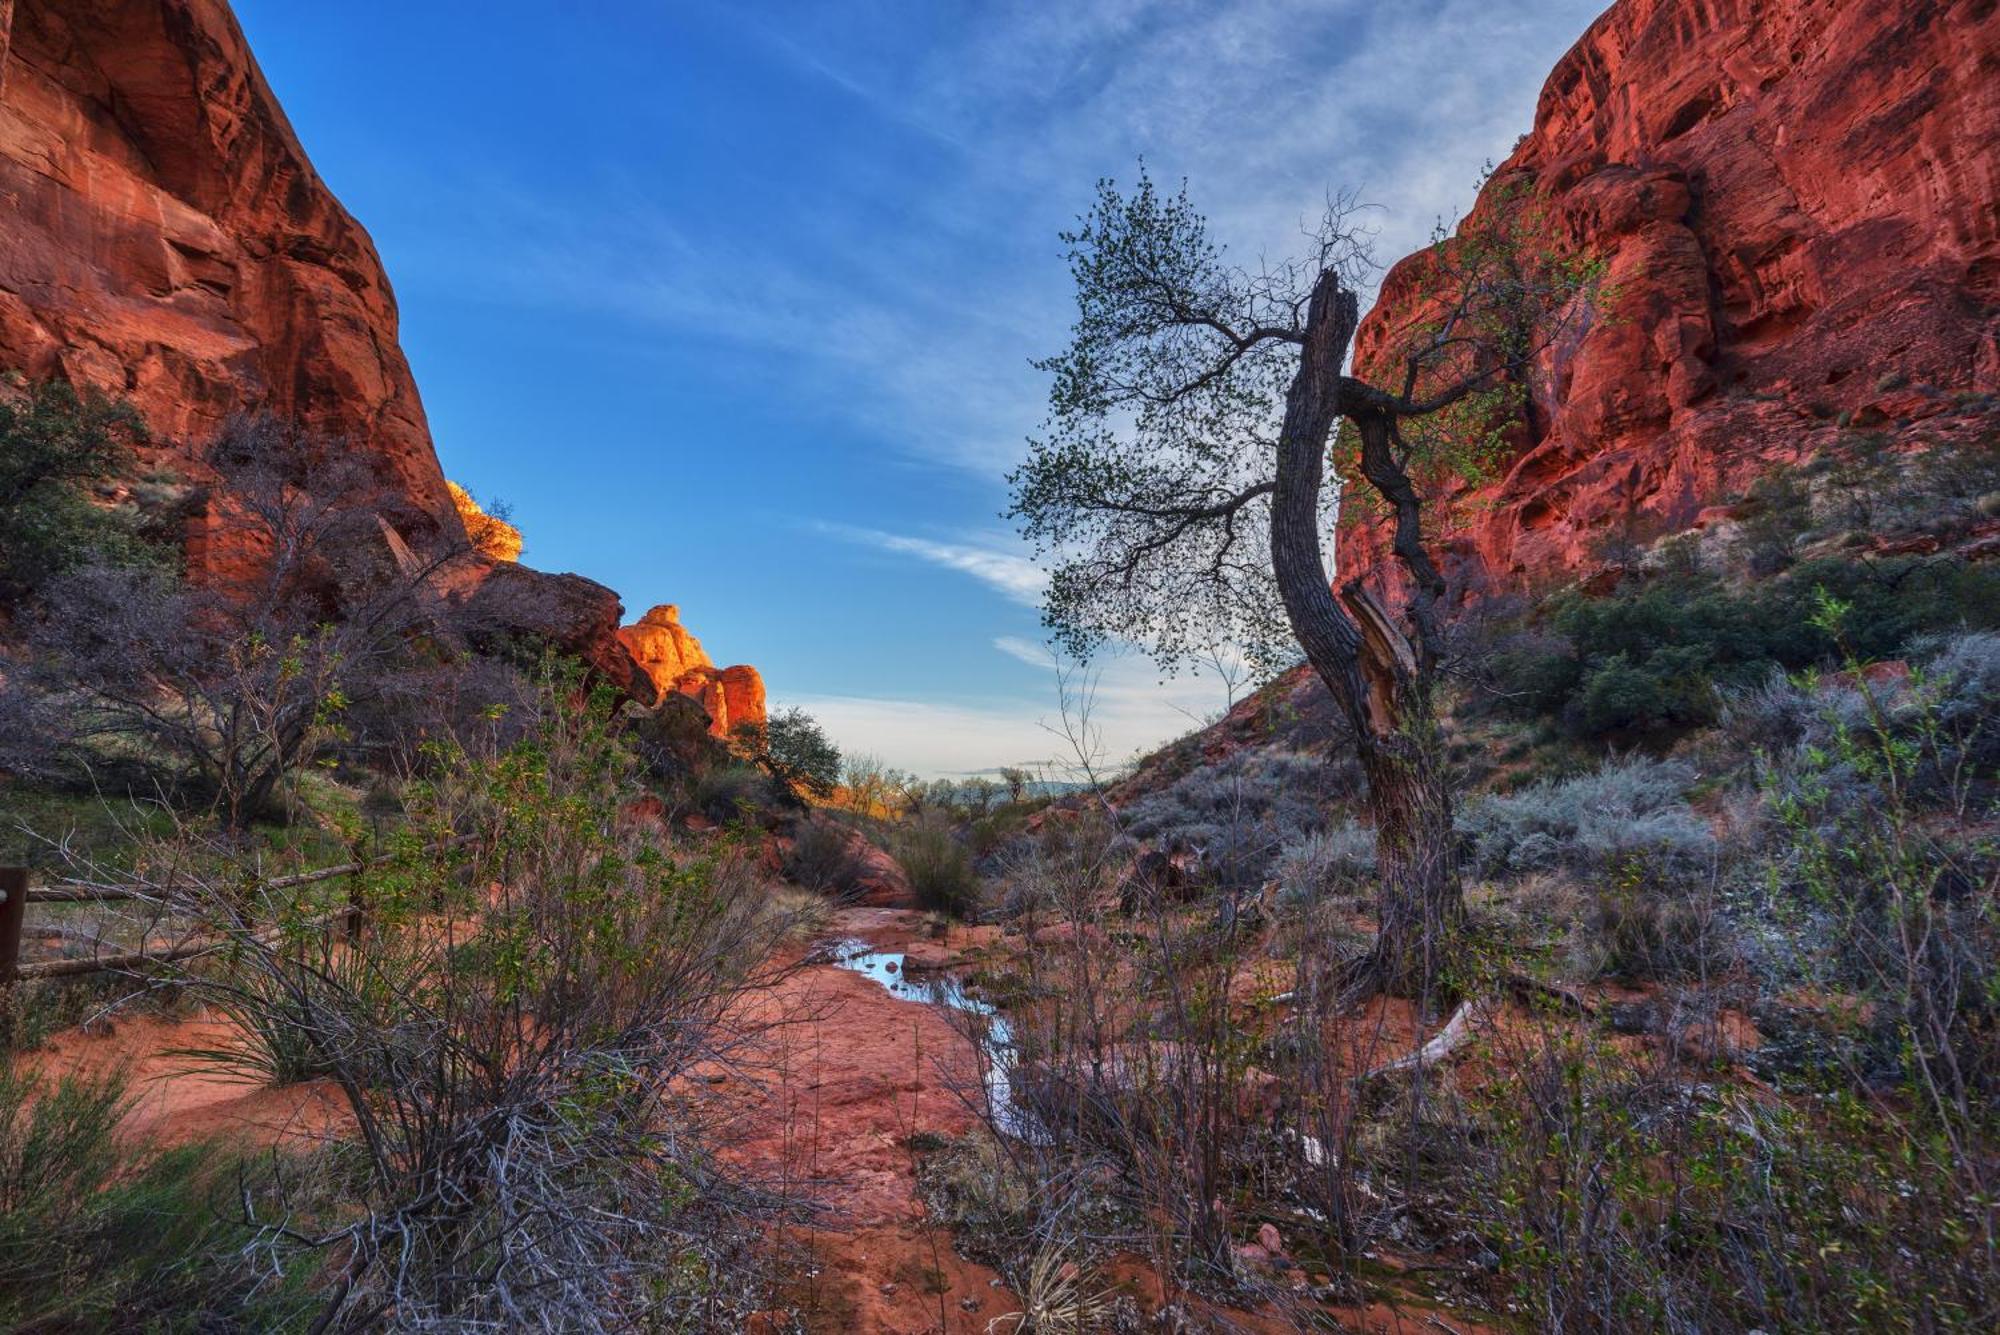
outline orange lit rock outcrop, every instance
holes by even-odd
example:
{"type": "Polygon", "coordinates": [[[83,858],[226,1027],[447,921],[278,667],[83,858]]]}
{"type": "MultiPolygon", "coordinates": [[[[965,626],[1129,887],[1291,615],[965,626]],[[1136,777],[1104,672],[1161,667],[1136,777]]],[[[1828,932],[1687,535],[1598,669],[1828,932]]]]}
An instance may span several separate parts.
{"type": "MultiPolygon", "coordinates": [[[[1886,432],[1897,443],[1977,431],[2000,387],[2000,6],[1977,0],[1621,0],[1595,22],[1546,80],[1533,126],[1482,193],[1475,215],[1522,185],[1546,206],[1560,240],[1606,262],[1604,297],[1571,313],[1534,374],[1516,455],[1493,483],[1460,493],[1446,548],[1461,576],[1515,582],[1589,574],[1595,538],[1622,528],[1643,541],[1689,527],[1771,467],[1824,450],[1847,428],[1886,432]]],[[[1397,264],[1357,338],[1357,367],[1386,380],[1394,331],[1414,313],[1428,252],[1397,264]]],[[[1366,529],[1342,546],[1346,571],[1381,570],[1387,534],[1366,529]]]]}
{"type": "Polygon", "coordinates": [[[745,665],[717,668],[699,642],[680,622],[678,606],[669,604],[654,607],[636,624],[621,627],[618,634],[640,668],[661,692],[675,691],[698,700],[709,714],[711,732],[721,738],[743,724],[760,725],[766,720],[765,686],[756,668],[745,665]]]}
{"type": "Polygon", "coordinates": [[[510,523],[487,513],[465,489],[455,482],[447,480],[447,488],[474,550],[482,555],[501,561],[518,561],[525,545],[519,529],[510,523]]]}

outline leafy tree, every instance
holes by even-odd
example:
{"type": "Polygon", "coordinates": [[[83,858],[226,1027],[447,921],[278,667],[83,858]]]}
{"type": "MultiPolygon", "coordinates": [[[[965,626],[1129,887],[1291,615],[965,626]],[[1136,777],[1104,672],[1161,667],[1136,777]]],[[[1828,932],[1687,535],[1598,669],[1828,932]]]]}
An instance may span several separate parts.
{"type": "Polygon", "coordinates": [[[733,731],[740,750],[779,780],[822,799],[832,795],[842,776],[842,754],[819,723],[802,709],[791,707],[772,715],[763,725],[741,724],[733,731]]]}
{"type": "Polygon", "coordinates": [[[1069,348],[1038,365],[1053,376],[1050,422],[1012,478],[1012,514],[1053,569],[1044,614],[1062,647],[1085,656],[1111,636],[1139,643],[1170,667],[1229,640],[1270,666],[1300,648],[1350,721],[1368,783],[1381,867],[1380,931],[1365,980],[1410,995],[1429,993],[1464,916],[1448,792],[1433,700],[1443,649],[1444,578],[1426,546],[1424,497],[1444,475],[1472,473],[1502,450],[1523,398],[1524,379],[1554,319],[1595,273],[1555,252],[1530,190],[1492,189],[1476,218],[1422,258],[1410,320],[1390,330],[1378,364],[1397,367],[1396,383],[1380,386],[1343,372],[1358,321],[1357,282],[1367,255],[1347,200],[1333,200],[1303,257],[1248,269],[1227,263],[1184,191],[1166,198],[1143,172],[1129,196],[1108,180],[1067,243],[1079,310],[1069,348]],[[1328,490],[1326,468],[1341,423],[1340,455],[1386,510],[1398,570],[1357,572],[1409,588],[1401,624],[1360,576],[1332,587],[1322,545],[1341,489],[1328,490]]]}
{"type": "Polygon", "coordinates": [[[92,388],[80,394],[67,383],[52,381],[30,386],[17,398],[0,398],[0,597],[19,598],[36,590],[58,574],[94,560],[119,564],[159,564],[159,557],[140,539],[130,511],[93,504],[87,489],[91,482],[129,469],[132,448],[148,437],[137,410],[92,388]]]}

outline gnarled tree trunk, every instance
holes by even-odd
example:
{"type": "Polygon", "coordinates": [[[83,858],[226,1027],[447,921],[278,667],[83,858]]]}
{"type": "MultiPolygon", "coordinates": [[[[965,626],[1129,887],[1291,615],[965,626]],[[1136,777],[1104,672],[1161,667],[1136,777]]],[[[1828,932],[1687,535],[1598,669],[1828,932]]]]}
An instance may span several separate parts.
{"type": "Polygon", "coordinates": [[[1434,643],[1413,647],[1373,596],[1352,582],[1336,598],[1322,559],[1319,514],[1328,442],[1341,412],[1341,367],[1358,319],[1356,298],[1329,271],[1312,294],[1299,369],[1288,392],[1271,507],[1273,567],[1287,614],[1308,661],[1341,705],[1353,728],[1376,826],[1380,887],[1379,934],[1368,981],[1400,995],[1436,998],[1464,915],[1455,855],[1451,802],[1429,688],[1434,643]]]}

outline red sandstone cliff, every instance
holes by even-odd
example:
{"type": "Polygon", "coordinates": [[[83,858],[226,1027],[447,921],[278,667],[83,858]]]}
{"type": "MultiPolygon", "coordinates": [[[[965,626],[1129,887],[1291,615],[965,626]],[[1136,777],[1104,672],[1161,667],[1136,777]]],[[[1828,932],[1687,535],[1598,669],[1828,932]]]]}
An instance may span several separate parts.
{"type": "MultiPolygon", "coordinates": [[[[1474,207],[1492,209],[1501,190],[1525,182],[1547,206],[1561,240],[1606,261],[1605,298],[1570,315],[1535,376],[1519,454],[1495,483],[1459,497],[1447,546],[1459,569],[1511,581],[1586,574],[1592,537],[1631,522],[1643,538],[1688,527],[1764,469],[1826,448],[1846,425],[1884,431],[1905,442],[1978,429],[1994,410],[1973,396],[2000,391],[2000,7],[1991,0],[1620,0],[1595,23],[1548,77],[1533,125],[1474,207]]],[[[1426,251],[1397,264],[1357,338],[1357,368],[1375,374],[1430,260],[1426,251]]],[[[1366,531],[1342,549],[1344,568],[1359,572],[1382,560],[1381,535],[1366,531]]]]}
{"type": "Polygon", "coordinates": [[[7,226],[0,238],[0,363],[38,378],[53,374],[127,395],[164,438],[199,439],[240,408],[265,409],[348,439],[369,453],[411,507],[397,527],[457,526],[417,391],[397,341],[396,304],[370,239],[320,182],[255,64],[232,14],[216,0],[0,0],[0,195],[6,199],[7,226]]]}
{"type": "MultiPolygon", "coordinates": [[[[370,238],[315,174],[224,0],[0,0],[0,358],[0,368],[100,387],[130,399],[145,415],[159,443],[153,454],[194,483],[210,483],[197,451],[234,412],[257,411],[300,422],[362,454],[381,483],[384,544],[401,556],[465,544],[468,531],[439,466],[418,392],[398,342],[396,301],[370,238]]],[[[626,692],[649,702],[656,692],[616,634],[623,610],[614,592],[575,575],[546,576],[503,559],[518,552],[518,535],[489,525],[473,554],[455,561],[441,583],[485,623],[544,636],[582,657],[626,692]]],[[[190,574],[220,579],[258,557],[228,541],[230,497],[212,494],[190,524],[190,574]]]]}

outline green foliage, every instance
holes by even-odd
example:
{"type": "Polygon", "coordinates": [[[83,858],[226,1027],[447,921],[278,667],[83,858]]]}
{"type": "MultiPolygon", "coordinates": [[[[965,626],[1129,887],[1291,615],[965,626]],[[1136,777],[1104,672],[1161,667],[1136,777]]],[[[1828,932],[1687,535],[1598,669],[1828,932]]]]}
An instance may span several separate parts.
{"type": "Polygon", "coordinates": [[[1533,648],[1501,654],[1495,670],[1521,711],[1558,716],[1571,731],[1589,737],[1659,737],[1716,721],[1723,692],[1755,685],[1777,668],[1796,669],[1836,662],[1843,651],[1814,618],[1820,596],[1836,596],[1846,607],[1844,643],[1862,658],[1896,657],[1921,633],[2000,622],[2000,571],[1948,560],[1902,557],[1867,561],[1830,557],[1798,563],[1780,578],[1746,589],[1732,588],[1719,577],[1695,570],[1627,580],[1609,595],[1564,594],[1548,610],[1545,622],[1565,641],[1560,649],[1533,648]]]}
{"type": "Polygon", "coordinates": [[[162,554],[143,540],[137,519],[129,509],[97,505],[90,497],[89,484],[131,468],[131,448],[147,439],[143,422],[131,405],[109,399],[94,388],[80,395],[67,384],[54,381],[29,386],[21,396],[0,397],[0,596],[19,598],[32,592],[63,571],[94,562],[118,565],[162,565],[162,554]]]}
{"type": "Polygon", "coordinates": [[[939,820],[918,818],[899,831],[895,852],[921,908],[963,918],[974,916],[983,901],[982,884],[965,847],[955,837],[948,824],[939,820]]]}
{"type": "Polygon", "coordinates": [[[1260,548],[1262,489],[1273,465],[1270,443],[1298,357],[1294,330],[1321,265],[1354,258],[1329,234],[1316,255],[1250,273],[1228,263],[1184,189],[1164,194],[1142,169],[1129,194],[1107,179],[1099,183],[1093,207],[1061,238],[1067,249],[1078,309],[1070,347],[1036,365],[1051,377],[1049,421],[1014,474],[1011,514],[1053,569],[1045,600],[1046,619],[1064,652],[1084,658],[1112,637],[1140,643],[1169,666],[1194,662],[1217,640],[1246,645],[1259,660],[1282,661],[1294,652],[1274,580],[1260,548]]]}
{"type": "Polygon", "coordinates": [[[842,759],[839,749],[816,720],[803,710],[795,707],[774,713],[763,725],[745,724],[734,730],[733,739],[741,753],[754,760],[775,778],[795,789],[823,799],[832,795],[842,776],[842,759]]]}
{"type": "MultiPolygon", "coordinates": [[[[1617,294],[1603,285],[1607,262],[1601,255],[1574,249],[1530,175],[1492,178],[1489,167],[1476,186],[1480,205],[1452,231],[1439,223],[1422,263],[1409,266],[1394,309],[1399,320],[1370,360],[1394,382],[1381,386],[1401,392],[1404,375],[1410,377],[1415,400],[1448,393],[1450,399],[1429,412],[1409,415],[1397,424],[1403,467],[1428,498],[1443,498],[1462,484],[1475,487],[1496,477],[1514,451],[1528,399],[1535,353],[1548,343],[1570,309],[1587,303],[1597,324],[1609,323],[1617,294]]],[[[1332,460],[1349,487],[1342,508],[1357,503],[1357,512],[1385,515],[1388,507],[1370,488],[1360,466],[1360,435],[1346,423],[1335,440],[1332,460]]]]}
{"type": "Polygon", "coordinates": [[[1797,1107],[1743,1098],[1724,1084],[1686,1085],[1663,1079],[1592,1039],[1551,1037],[1530,1051],[1504,1054],[1503,1077],[1478,1090],[1471,1104],[1481,1150],[1466,1199],[1496,1260],[1497,1293],[1544,1331],[1651,1331],[1664,1329],[1983,1330],[1995,1319],[1989,1197],[1964,1195],[1915,1158],[1882,1106],[1848,1091],[1797,1107]]]}
{"type": "MultiPolygon", "coordinates": [[[[1779,921],[1810,924],[1827,937],[1826,947],[1800,952],[1802,965],[1820,988],[1858,993],[1875,1007],[1877,1046],[1895,1054],[1856,1078],[1895,1071],[1909,1111],[1900,1128],[1936,1172],[1961,1174],[1966,1190],[1994,1199],[2000,1192],[1994,1149],[2000,1146],[2000,1043],[1993,1024],[2000,1007],[2000,849],[1989,834],[1936,818],[1941,812],[1963,819],[2000,776],[1980,765],[1991,708],[1957,709],[1956,683],[1918,670],[1895,698],[1867,681],[1850,657],[1861,705],[1858,718],[1830,708],[1823,720],[1826,741],[1766,762],[1765,797],[1783,841],[1766,871],[1779,921]]],[[[1824,596],[1815,623],[1824,633],[1841,638],[1848,606],[1824,596]]]]}
{"type": "Polygon", "coordinates": [[[1116,639],[1141,646],[1169,669],[1201,661],[1219,643],[1240,647],[1256,670],[1276,670],[1298,653],[1268,543],[1269,503],[1280,490],[1309,498],[1329,520],[1340,490],[1324,486],[1319,458],[1331,447],[1336,467],[1407,509],[1410,523],[1446,477],[1485,477],[1509,449],[1535,357],[1602,268],[1592,257],[1572,254],[1527,181],[1491,188],[1479,213],[1418,266],[1408,319],[1381,347],[1378,384],[1343,388],[1340,408],[1354,428],[1329,441],[1334,420],[1294,421],[1287,412],[1305,349],[1329,331],[1368,267],[1365,234],[1354,225],[1352,198],[1333,198],[1296,258],[1230,263],[1184,189],[1167,195],[1142,171],[1130,191],[1101,180],[1093,207],[1064,235],[1078,308],[1069,347],[1036,365],[1051,377],[1049,420],[1013,474],[1011,515],[1051,569],[1043,610],[1059,648],[1080,659],[1116,639]],[[1278,443],[1301,428],[1321,438],[1278,443]]]}
{"type": "Polygon", "coordinates": [[[6,1066],[0,1069],[0,1327],[37,1331],[277,1329],[297,1319],[305,1306],[299,1284],[311,1271],[296,1271],[292,1281],[259,1284],[242,1257],[251,1232],[221,1212],[236,1188],[223,1156],[207,1146],[193,1146],[160,1153],[120,1139],[119,1124],[127,1105],[121,1081],[67,1077],[52,1082],[6,1066]]]}

